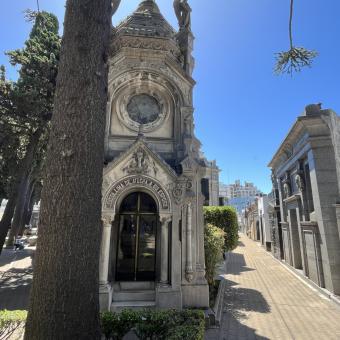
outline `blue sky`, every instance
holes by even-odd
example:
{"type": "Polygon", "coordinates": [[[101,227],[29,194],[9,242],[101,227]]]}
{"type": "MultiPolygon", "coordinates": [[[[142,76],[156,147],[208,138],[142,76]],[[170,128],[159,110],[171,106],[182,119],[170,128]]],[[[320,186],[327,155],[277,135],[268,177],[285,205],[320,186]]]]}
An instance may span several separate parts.
{"type": "MultiPolygon", "coordinates": [[[[340,44],[339,40],[340,24],[340,0],[296,0],[294,27],[295,44],[318,50],[319,55],[311,69],[306,69],[292,77],[274,75],[272,70],[274,65],[274,53],[288,49],[288,32],[289,0],[213,0],[208,2],[200,0],[189,0],[193,10],[193,31],[196,37],[194,55],[196,59],[196,68],[193,76],[197,82],[194,98],[196,133],[203,144],[203,150],[209,159],[216,159],[222,171],[220,178],[223,182],[232,182],[236,179],[252,181],[264,192],[270,192],[270,173],[267,164],[297,117],[307,104],[321,102],[324,108],[331,108],[340,113],[340,44]]],[[[22,47],[30,29],[30,24],[24,21],[22,11],[26,8],[36,9],[36,0],[1,0],[2,17],[0,23],[0,64],[9,65],[3,51],[22,47]]],[[[40,0],[41,9],[54,12],[62,24],[65,2],[58,0],[40,0]]],[[[123,0],[113,20],[116,24],[136,8],[140,0],[123,0]]],[[[172,7],[172,0],[157,0],[162,13],[175,28],[177,23],[172,7]]],[[[10,77],[14,79],[16,75],[15,70],[9,70],[10,77]]]]}

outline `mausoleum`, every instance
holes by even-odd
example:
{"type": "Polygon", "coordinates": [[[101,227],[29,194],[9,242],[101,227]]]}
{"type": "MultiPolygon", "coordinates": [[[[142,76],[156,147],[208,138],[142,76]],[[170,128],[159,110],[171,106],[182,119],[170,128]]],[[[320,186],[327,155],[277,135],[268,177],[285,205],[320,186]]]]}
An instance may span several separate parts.
{"type": "Polygon", "coordinates": [[[200,150],[201,144],[194,134],[193,101],[193,89],[195,82],[192,77],[194,62],[192,55],[194,37],[191,31],[191,9],[187,1],[175,0],[174,7],[179,23],[179,31],[172,28],[162,15],[155,1],[147,0],[141,2],[136,11],[116,27],[112,38],[109,75],[109,96],[105,144],[107,164],[104,169],[102,218],[103,224],[100,265],[100,301],[102,310],[119,310],[130,307],[180,308],[185,307],[209,307],[208,287],[205,277],[204,235],[202,179],[206,174],[206,160],[202,158],[200,150]]]}
{"type": "Polygon", "coordinates": [[[336,295],[340,295],[340,153],[339,149],[340,133],[340,117],[333,111],[329,109],[322,109],[320,104],[312,104],[305,107],[305,111],[296,121],[269,164],[272,170],[273,191],[272,206],[270,215],[273,231],[273,250],[275,255],[306,276],[317,285],[336,295]]]}

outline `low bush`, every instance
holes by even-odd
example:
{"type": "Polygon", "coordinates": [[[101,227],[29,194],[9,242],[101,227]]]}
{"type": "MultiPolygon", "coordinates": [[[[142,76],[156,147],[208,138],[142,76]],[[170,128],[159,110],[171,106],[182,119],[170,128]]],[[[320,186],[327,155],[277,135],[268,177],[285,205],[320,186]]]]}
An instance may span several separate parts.
{"type": "Polygon", "coordinates": [[[214,284],[214,279],[216,272],[216,266],[222,259],[224,248],[224,240],[225,232],[221,229],[211,224],[206,224],[204,231],[204,240],[205,254],[206,274],[206,278],[210,286],[214,284]]]}
{"type": "Polygon", "coordinates": [[[26,311],[20,311],[22,310],[13,311],[4,310],[0,311],[0,338],[1,340],[6,339],[10,339],[14,332],[24,327],[26,321],[27,313],[26,311]]]}
{"type": "Polygon", "coordinates": [[[204,218],[206,224],[211,224],[223,230],[224,230],[225,234],[224,239],[225,237],[224,247],[225,245],[225,251],[230,251],[236,248],[238,241],[238,229],[237,214],[235,209],[231,207],[227,207],[225,206],[221,207],[215,206],[209,207],[204,207],[204,218]]]}
{"type": "Polygon", "coordinates": [[[116,313],[106,312],[101,314],[101,323],[102,331],[106,338],[116,340],[122,339],[126,333],[132,329],[141,340],[151,340],[155,339],[160,340],[177,340],[181,339],[194,340],[203,340],[205,324],[203,312],[198,310],[185,310],[181,311],[169,310],[165,311],[149,310],[137,311],[125,310],[121,313],[116,313]]]}

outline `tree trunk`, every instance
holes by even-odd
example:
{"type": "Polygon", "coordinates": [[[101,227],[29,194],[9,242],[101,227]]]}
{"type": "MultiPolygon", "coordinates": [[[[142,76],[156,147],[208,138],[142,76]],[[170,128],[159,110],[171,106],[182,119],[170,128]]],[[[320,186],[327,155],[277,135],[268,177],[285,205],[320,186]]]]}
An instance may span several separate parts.
{"type": "Polygon", "coordinates": [[[21,181],[25,177],[27,177],[28,173],[31,171],[34,158],[39,141],[41,134],[41,130],[38,128],[32,136],[24,158],[21,161],[16,175],[11,186],[11,191],[9,200],[2,218],[0,222],[0,254],[1,254],[8,230],[11,225],[11,222],[14,212],[18,198],[18,193],[21,181]]]}
{"type": "Polygon", "coordinates": [[[22,161],[20,169],[15,180],[20,185],[14,185],[15,189],[17,192],[16,196],[17,198],[13,220],[9,236],[7,243],[7,247],[12,247],[15,239],[18,234],[19,228],[20,220],[22,216],[26,200],[27,193],[29,182],[30,174],[34,173],[33,166],[34,160],[39,143],[42,131],[38,128],[32,136],[29,144],[27,148],[26,155],[22,161]]]}
{"type": "Polygon", "coordinates": [[[0,223],[0,256],[2,252],[2,251],[10,225],[11,225],[12,218],[14,213],[16,200],[17,198],[17,192],[15,189],[15,193],[14,191],[9,198],[1,220],[0,223]]]}
{"type": "Polygon", "coordinates": [[[106,63],[111,29],[111,0],[67,0],[63,41],[59,68],[50,138],[48,147],[40,214],[38,243],[35,259],[34,276],[25,336],[25,340],[62,339],[100,339],[98,283],[100,237],[101,231],[101,194],[104,148],[105,115],[107,99],[107,67],[106,63]]]}
{"type": "Polygon", "coordinates": [[[36,201],[35,188],[32,193],[32,196],[30,201],[29,204],[25,218],[24,223],[25,225],[29,225],[32,217],[34,206],[36,201]]]}
{"type": "Polygon", "coordinates": [[[11,227],[6,245],[7,248],[12,248],[14,245],[15,240],[18,235],[19,230],[20,228],[20,224],[24,210],[27,199],[28,194],[29,180],[27,176],[24,176],[21,180],[18,192],[15,210],[11,227]]]}
{"type": "Polygon", "coordinates": [[[25,226],[30,223],[29,222],[34,202],[34,196],[33,198],[34,189],[34,185],[35,181],[31,181],[27,193],[24,209],[20,220],[18,232],[18,235],[23,235],[25,230],[25,226]]]}

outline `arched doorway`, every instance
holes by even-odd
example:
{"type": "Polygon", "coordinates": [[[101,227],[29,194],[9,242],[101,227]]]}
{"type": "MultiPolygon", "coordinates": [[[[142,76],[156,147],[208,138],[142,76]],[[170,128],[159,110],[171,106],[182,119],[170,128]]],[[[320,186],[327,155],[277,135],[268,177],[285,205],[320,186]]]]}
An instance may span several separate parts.
{"type": "Polygon", "coordinates": [[[134,192],[125,197],[121,204],[119,211],[118,246],[117,254],[116,281],[154,281],[156,270],[156,239],[157,225],[159,218],[157,205],[154,199],[149,195],[143,192],[134,192]]]}

